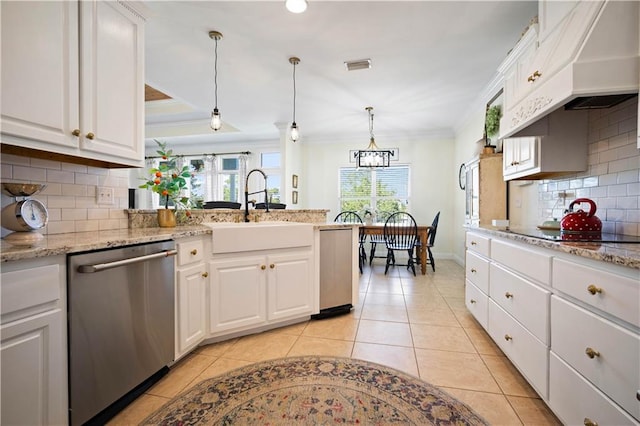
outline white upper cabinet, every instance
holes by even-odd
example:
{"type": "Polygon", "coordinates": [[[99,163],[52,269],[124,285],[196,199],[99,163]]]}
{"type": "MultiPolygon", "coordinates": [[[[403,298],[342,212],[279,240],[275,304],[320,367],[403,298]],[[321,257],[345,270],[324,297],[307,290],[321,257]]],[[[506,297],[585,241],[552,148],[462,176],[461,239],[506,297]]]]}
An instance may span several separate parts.
{"type": "Polygon", "coordinates": [[[638,91],[638,68],[640,63],[638,32],[638,2],[594,1],[559,1],[547,0],[539,2],[539,23],[531,26],[499,68],[499,72],[504,75],[504,112],[500,126],[500,137],[521,136],[518,132],[545,115],[579,96],[634,93],[638,91]]]}
{"type": "Polygon", "coordinates": [[[126,3],[97,1],[61,2],[2,2],[2,133],[3,151],[52,158],[105,167],[143,167],[144,147],[144,19],[126,3]]]}

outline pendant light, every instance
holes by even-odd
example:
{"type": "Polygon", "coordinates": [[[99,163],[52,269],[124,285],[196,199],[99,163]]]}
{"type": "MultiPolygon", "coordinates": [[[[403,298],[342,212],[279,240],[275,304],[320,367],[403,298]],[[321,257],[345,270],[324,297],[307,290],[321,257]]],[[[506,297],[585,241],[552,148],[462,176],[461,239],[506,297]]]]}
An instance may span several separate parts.
{"type": "Polygon", "coordinates": [[[379,149],[375,141],[373,131],[373,120],[374,114],[372,113],[373,107],[367,107],[364,109],[368,112],[369,120],[369,124],[370,142],[366,150],[358,150],[356,154],[357,160],[357,167],[359,168],[363,167],[367,168],[390,167],[390,157],[394,155],[393,151],[379,149]]]}
{"type": "Polygon", "coordinates": [[[215,31],[209,31],[209,37],[215,41],[215,45],[214,74],[214,108],[211,115],[211,120],[210,125],[213,130],[217,131],[221,128],[222,124],[221,117],[218,109],[217,100],[217,58],[218,42],[223,36],[221,32],[215,31]]]}
{"type": "Polygon", "coordinates": [[[296,65],[300,64],[300,59],[296,57],[290,57],[289,61],[293,66],[293,117],[292,124],[290,128],[290,137],[293,142],[296,142],[299,138],[299,130],[296,121],[295,113],[296,111],[296,82],[295,75],[296,65]]]}
{"type": "Polygon", "coordinates": [[[307,8],[308,5],[307,0],[286,0],[285,5],[288,10],[293,13],[300,13],[304,12],[307,8]]]}

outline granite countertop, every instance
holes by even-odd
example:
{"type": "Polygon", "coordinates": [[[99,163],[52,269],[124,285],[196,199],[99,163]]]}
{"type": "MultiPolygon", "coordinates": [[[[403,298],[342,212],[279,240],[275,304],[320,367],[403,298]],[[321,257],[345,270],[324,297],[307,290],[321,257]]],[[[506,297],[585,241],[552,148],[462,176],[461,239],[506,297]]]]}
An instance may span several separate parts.
{"type": "MultiPolygon", "coordinates": [[[[82,252],[123,246],[135,244],[152,242],[210,234],[212,229],[204,225],[193,225],[191,226],[179,226],[172,228],[142,228],[92,232],[81,232],[49,235],[36,245],[31,247],[15,246],[4,240],[0,240],[0,262],[5,262],[82,252]]],[[[328,229],[349,228],[358,225],[333,223],[313,223],[315,229],[328,229]]]]}
{"type": "Polygon", "coordinates": [[[466,227],[471,231],[479,231],[507,239],[554,250],[574,255],[636,269],[640,269],[640,244],[584,242],[552,241],[520,234],[505,230],[502,230],[491,227],[466,227]]]}

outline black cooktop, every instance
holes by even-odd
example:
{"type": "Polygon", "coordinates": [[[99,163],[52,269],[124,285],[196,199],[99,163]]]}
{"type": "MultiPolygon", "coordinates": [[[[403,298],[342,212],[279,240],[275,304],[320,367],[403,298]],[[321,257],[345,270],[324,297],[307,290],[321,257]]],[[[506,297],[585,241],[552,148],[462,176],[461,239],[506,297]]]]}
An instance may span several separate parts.
{"type": "Polygon", "coordinates": [[[636,244],[640,244],[640,236],[623,235],[603,233],[599,236],[574,234],[564,234],[559,230],[547,230],[535,228],[528,229],[516,228],[505,231],[515,234],[552,241],[590,242],[636,244]]]}

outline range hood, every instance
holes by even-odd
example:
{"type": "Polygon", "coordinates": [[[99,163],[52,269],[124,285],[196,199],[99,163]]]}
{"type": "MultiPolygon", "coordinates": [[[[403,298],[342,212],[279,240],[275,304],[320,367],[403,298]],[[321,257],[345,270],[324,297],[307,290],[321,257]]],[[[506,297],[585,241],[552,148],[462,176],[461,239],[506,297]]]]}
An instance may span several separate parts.
{"type": "Polygon", "coordinates": [[[500,127],[500,137],[520,136],[522,130],[554,111],[560,109],[574,110],[579,109],[608,108],[637,95],[640,84],[640,61],[639,57],[640,43],[640,1],[579,1],[561,22],[553,29],[545,34],[534,33],[536,50],[529,63],[508,57],[499,70],[505,74],[505,105],[500,127]],[[514,75],[514,70],[529,65],[535,68],[522,71],[524,77],[516,75],[519,80],[510,87],[507,81],[509,74],[514,75]],[[506,92],[510,89],[527,93],[522,98],[512,97],[513,103],[509,105],[509,98],[506,92]],[[527,73],[532,73],[527,82],[527,73]]]}

